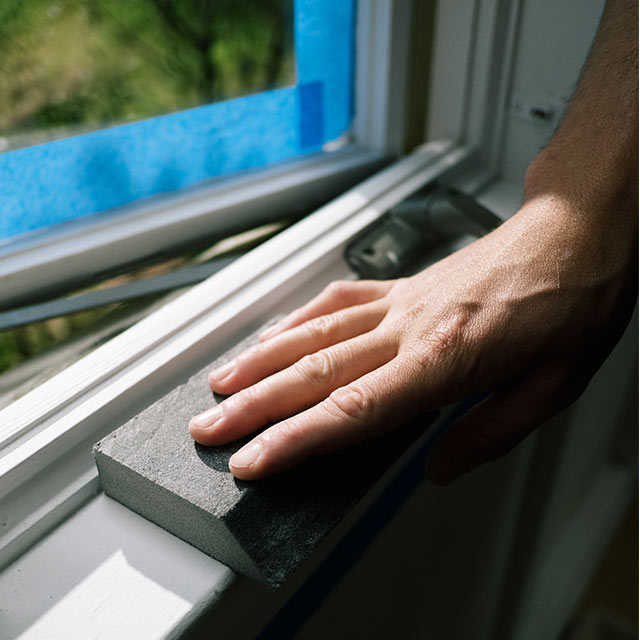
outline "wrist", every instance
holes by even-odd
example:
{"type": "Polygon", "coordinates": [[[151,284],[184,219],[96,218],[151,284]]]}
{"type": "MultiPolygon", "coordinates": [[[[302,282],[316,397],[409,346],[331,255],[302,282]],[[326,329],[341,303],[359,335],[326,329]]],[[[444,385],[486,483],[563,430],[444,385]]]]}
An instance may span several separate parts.
{"type": "Polygon", "coordinates": [[[582,218],[613,225],[619,223],[630,231],[637,228],[637,212],[638,204],[637,157],[632,153],[624,153],[621,149],[585,150],[578,143],[555,139],[533,159],[527,170],[524,183],[525,202],[540,197],[554,197],[581,213],[582,218]]]}
{"type": "Polygon", "coordinates": [[[595,196],[591,193],[576,194],[566,181],[559,180],[549,172],[549,164],[533,166],[531,176],[537,180],[529,184],[525,203],[519,213],[528,232],[536,235],[535,243],[547,260],[553,259],[560,279],[566,278],[587,288],[592,284],[604,307],[608,308],[604,298],[618,298],[624,288],[629,296],[635,297],[636,286],[632,276],[637,264],[637,204],[630,207],[628,194],[623,196],[603,190],[595,196]]]}

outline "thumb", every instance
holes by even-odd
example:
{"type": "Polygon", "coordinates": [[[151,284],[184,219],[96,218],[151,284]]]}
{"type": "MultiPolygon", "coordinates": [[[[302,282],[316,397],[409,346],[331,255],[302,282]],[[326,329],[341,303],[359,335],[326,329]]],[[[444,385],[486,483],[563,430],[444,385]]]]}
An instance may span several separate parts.
{"type": "Polygon", "coordinates": [[[556,364],[535,370],[507,388],[496,391],[493,395],[473,407],[447,430],[435,444],[427,459],[426,468],[427,476],[434,484],[443,485],[449,484],[462,475],[487,462],[504,456],[537,428],[575,400],[584,388],[584,384],[575,384],[556,364]]]}

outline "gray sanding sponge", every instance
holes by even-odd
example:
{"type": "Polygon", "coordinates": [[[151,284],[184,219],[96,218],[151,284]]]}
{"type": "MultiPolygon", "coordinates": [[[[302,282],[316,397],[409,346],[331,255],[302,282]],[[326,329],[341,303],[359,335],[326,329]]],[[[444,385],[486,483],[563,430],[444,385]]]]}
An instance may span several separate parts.
{"type": "Polygon", "coordinates": [[[104,493],[238,572],[275,587],[283,583],[381,476],[418,434],[416,426],[409,425],[341,452],[311,459],[296,469],[273,478],[251,482],[238,481],[228,470],[229,457],[251,438],[247,438],[219,447],[203,447],[192,440],[188,432],[189,419],[223,399],[213,395],[207,383],[207,374],[211,369],[228,361],[257,340],[258,331],[225,355],[170,392],[95,445],[93,450],[104,493]]]}

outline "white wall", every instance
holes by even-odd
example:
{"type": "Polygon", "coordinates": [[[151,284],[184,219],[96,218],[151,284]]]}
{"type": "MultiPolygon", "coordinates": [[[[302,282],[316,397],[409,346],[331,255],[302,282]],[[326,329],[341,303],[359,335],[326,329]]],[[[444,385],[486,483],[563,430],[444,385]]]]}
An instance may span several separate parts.
{"type": "Polygon", "coordinates": [[[523,0],[516,43],[515,59],[510,94],[506,108],[508,114],[505,133],[501,171],[504,179],[518,181],[522,179],[528,163],[544,144],[555,128],[555,124],[572,92],[594,36],[604,5],[604,0],[523,0]],[[555,117],[549,122],[542,122],[526,116],[528,106],[534,105],[555,107],[555,117]],[[514,103],[515,99],[523,107],[521,112],[514,103]]]}

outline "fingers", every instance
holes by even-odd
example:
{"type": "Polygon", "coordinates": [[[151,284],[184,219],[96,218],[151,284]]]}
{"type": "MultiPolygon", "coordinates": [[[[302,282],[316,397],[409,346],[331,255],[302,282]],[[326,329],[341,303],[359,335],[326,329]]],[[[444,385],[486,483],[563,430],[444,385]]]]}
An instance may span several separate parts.
{"type": "Polygon", "coordinates": [[[286,330],[300,325],[315,317],[327,315],[352,306],[364,304],[381,298],[393,287],[393,281],[363,281],[336,281],[327,286],[319,295],[303,306],[295,310],[278,323],[260,335],[261,342],[270,339],[286,330]]]}
{"type": "Polygon", "coordinates": [[[536,429],[576,399],[584,388],[584,384],[555,367],[545,367],[528,375],[509,390],[497,392],[474,407],[457,421],[435,444],[427,460],[427,474],[430,480],[436,484],[445,485],[486,462],[502,457],[536,429]]]}
{"type": "MultiPolygon", "coordinates": [[[[230,470],[240,479],[251,480],[276,474],[295,466],[313,454],[325,452],[340,448],[396,427],[418,412],[422,397],[422,380],[405,356],[399,355],[389,362],[345,386],[339,387],[320,403],[267,429],[233,456],[230,461],[230,470]]],[[[361,462],[354,459],[354,468],[361,462]]]]}
{"type": "Polygon", "coordinates": [[[368,332],[378,326],[386,313],[380,304],[372,303],[349,308],[327,315],[317,317],[299,326],[278,335],[249,349],[232,361],[211,372],[209,382],[213,390],[222,394],[232,394],[257,382],[291,365],[304,356],[368,332]]]}
{"type": "Polygon", "coordinates": [[[395,356],[397,349],[393,341],[374,331],[308,355],[286,369],[264,379],[254,385],[235,394],[213,409],[193,418],[190,423],[190,431],[193,438],[202,445],[219,445],[241,437],[271,423],[297,413],[321,401],[337,388],[355,379],[387,362],[395,356]]]}

